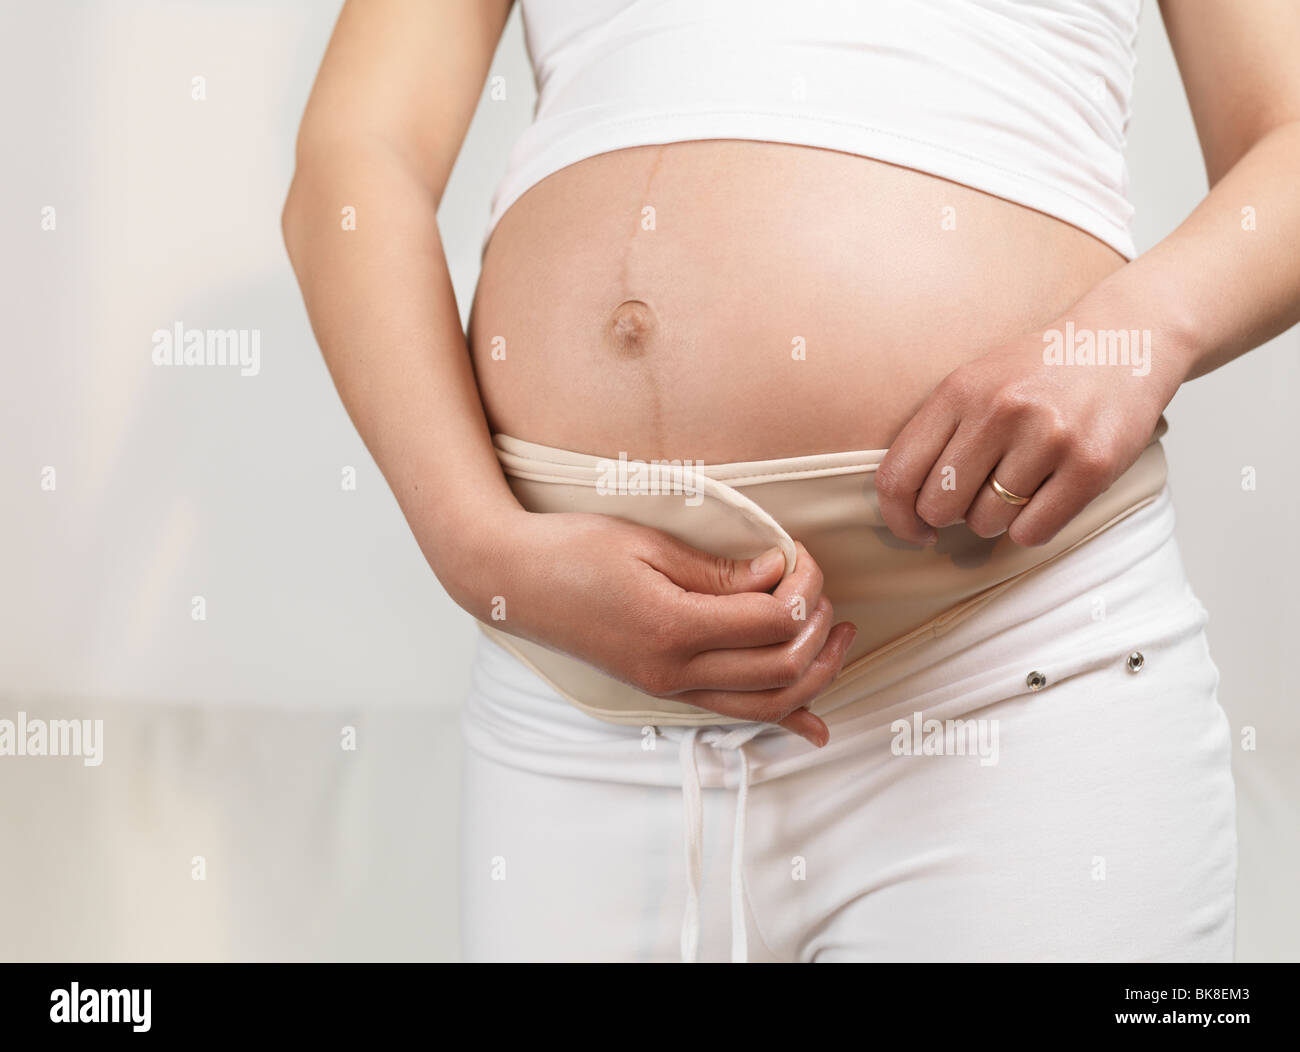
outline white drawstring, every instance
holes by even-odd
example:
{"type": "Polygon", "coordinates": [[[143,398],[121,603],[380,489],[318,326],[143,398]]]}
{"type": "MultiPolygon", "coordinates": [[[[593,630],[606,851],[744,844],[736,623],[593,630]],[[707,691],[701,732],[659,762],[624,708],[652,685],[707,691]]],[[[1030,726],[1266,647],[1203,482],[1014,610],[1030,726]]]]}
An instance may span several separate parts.
{"type": "Polygon", "coordinates": [[[693,727],[686,731],[680,743],[680,757],[683,776],[683,793],[685,840],[685,859],[687,882],[686,902],[681,937],[681,958],[684,963],[696,962],[700,929],[700,891],[702,867],[702,811],[700,783],[694,748],[698,729],[693,727]]]}
{"type": "Polygon", "coordinates": [[[742,743],[736,747],[741,767],[734,826],[731,868],[731,895],[732,963],[747,963],[747,939],[744,906],[743,863],[745,831],[749,785],[749,762],[742,743]]]}
{"type": "Polygon", "coordinates": [[[731,730],[690,727],[683,735],[680,746],[680,757],[683,776],[683,799],[685,826],[685,854],[687,892],[681,937],[682,962],[693,963],[697,958],[700,933],[700,907],[702,876],[703,815],[700,780],[695,751],[696,742],[703,742],[716,749],[737,751],[740,763],[740,774],[732,846],[730,893],[733,963],[747,962],[747,941],[744,906],[743,861],[745,829],[749,786],[749,761],[743,746],[767,728],[767,724],[753,723],[731,730]]]}

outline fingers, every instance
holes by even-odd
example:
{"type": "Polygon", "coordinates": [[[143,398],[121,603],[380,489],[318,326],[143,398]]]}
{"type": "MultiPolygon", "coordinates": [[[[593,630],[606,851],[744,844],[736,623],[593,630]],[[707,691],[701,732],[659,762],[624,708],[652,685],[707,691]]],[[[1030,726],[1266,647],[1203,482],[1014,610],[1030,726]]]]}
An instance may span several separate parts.
{"type": "Polygon", "coordinates": [[[780,721],[778,725],[800,736],[819,749],[828,743],[830,735],[829,729],[824,721],[806,709],[798,709],[780,721]]]}
{"type": "Polygon", "coordinates": [[[689,655],[711,650],[767,646],[790,641],[804,631],[822,596],[824,578],[821,569],[803,545],[796,542],[797,561],[794,570],[781,581],[772,594],[750,593],[731,595],[698,594],[690,591],[682,594],[675,614],[678,628],[683,631],[689,655]]]}
{"type": "Polygon", "coordinates": [[[789,728],[820,747],[829,735],[824,723],[795,715],[799,710],[804,709],[831,683],[840,670],[856,632],[856,627],[847,621],[833,627],[824,647],[813,661],[804,676],[795,684],[775,690],[750,693],[705,690],[688,692],[679,696],[679,700],[737,719],[781,724],[792,717],[789,728]]]}
{"type": "Polygon", "coordinates": [[[1110,486],[1118,473],[1109,459],[1081,454],[1070,458],[1043,484],[1008,527],[1008,534],[1013,542],[1026,546],[1037,546],[1047,543],[1089,503],[1110,486]]]}
{"type": "Polygon", "coordinates": [[[814,609],[824,587],[824,576],[820,567],[801,542],[795,541],[797,560],[794,571],[783,580],[773,592],[773,596],[782,603],[790,620],[797,625],[807,620],[810,610],[814,609]]]}
{"type": "MultiPolygon", "coordinates": [[[[1022,444],[1007,452],[988,475],[989,480],[995,478],[1007,490],[1016,495],[1035,499],[1043,484],[1057,465],[1058,460],[1054,453],[1041,447],[1026,446],[1022,444]]],[[[968,528],[980,537],[991,538],[1004,533],[1028,505],[1017,505],[1010,503],[997,494],[987,479],[980,487],[964,517],[968,528]]]]}
{"type": "Polygon", "coordinates": [[[782,579],[786,568],[785,555],[779,547],[774,547],[750,560],[733,560],[697,549],[667,534],[662,534],[658,548],[650,555],[650,563],[684,591],[719,596],[750,592],[768,592],[782,579]]]}
{"type": "Polygon", "coordinates": [[[964,522],[978,536],[989,538],[1008,532],[1014,542],[1023,535],[1044,544],[1114,477],[1097,488],[1093,484],[1103,473],[1101,459],[1080,478],[1071,471],[1073,491],[1060,492],[1040,505],[1036,495],[1046,482],[1079,460],[1074,446],[1075,430],[1069,426],[1060,406],[1024,384],[1008,384],[992,393],[968,370],[957,370],[945,380],[899,436],[877,471],[876,484],[885,523],[900,539],[925,544],[935,530],[964,522]],[[1028,504],[1016,505],[1001,498],[988,482],[992,476],[1011,493],[1032,498],[1028,504]],[[1061,511],[1067,504],[1075,509],[1067,516],[1061,511]],[[1012,528],[1027,517],[1026,525],[1012,528]]]}
{"type": "Polygon", "coordinates": [[[895,536],[915,544],[930,544],[938,538],[936,532],[917,512],[917,498],[958,425],[959,418],[954,401],[948,396],[941,385],[897,436],[875,473],[875,487],[882,516],[886,525],[895,536]]]}
{"type": "Polygon", "coordinates": [[[791,641],[774,646],[708,650],[696,655],[688,661],[683,671],[683,683],[686,689],[718,689],[732,691],[759,691],[791,686],[801,679],[823,649],[833,625],[833,610],[830,601],[822,596],[812,615],[803,624],[803,628],[791,641]]]}
{"type": "Polygon", "coordinates": [[[963,420],[933,465],[915,501],[915,513],[925,523],[938,529],[952,526],[965,520],[968,510],[1000,457],[1003,448],[1001,440],[986,433],[977,422],[963,420]]]}

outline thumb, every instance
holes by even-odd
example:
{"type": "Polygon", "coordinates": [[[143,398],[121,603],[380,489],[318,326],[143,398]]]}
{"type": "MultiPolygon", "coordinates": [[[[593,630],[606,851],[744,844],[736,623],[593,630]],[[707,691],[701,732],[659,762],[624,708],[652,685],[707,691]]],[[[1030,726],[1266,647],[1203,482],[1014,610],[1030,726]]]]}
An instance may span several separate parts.
{"type": "Polygon", "coordinates": [[[675,540],[664,551],[657,568],[681,588],[691,592],[715,595],[728,595],[746,592],[768,592],[782,580],[785,574],[786,556],[780,547],[774,547],[751,559],[731,559],[702,551],[675,540]]]}

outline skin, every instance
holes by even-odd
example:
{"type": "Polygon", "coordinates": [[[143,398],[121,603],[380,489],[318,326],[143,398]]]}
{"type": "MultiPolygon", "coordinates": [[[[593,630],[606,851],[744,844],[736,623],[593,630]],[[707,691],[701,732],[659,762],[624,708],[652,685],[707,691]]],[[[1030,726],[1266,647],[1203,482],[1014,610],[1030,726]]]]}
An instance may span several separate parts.
{"type": "Polygon", "coordinates": [[[1164,0],[1162,10],[1195,120],[1212,190],[1185,222],[1147,253],[1107,277],[1049,325],[995,347],[945,378],[894,441],[877,477],[883,516],[898,537],[923,543],[933,540],[933,527],[963,521],[986,538],[1007,531],[1015,543],[1044,544],[1133,463],[1146,444],[1158,417],[1181,384],[1228,362],[1300,322],[1300,200],[1295,189],[1300,166],[1300,70],[1293,58],[1300,39],[1300,6],[1284,0],[1225,6],[1208,0],[1164,0]],[[1050,367],[1043,364],[1043,329],[1063,329],[1068,321],[1078,329],[1140,328],[1153,332],[1153,369],[1140,379],[1123,369],[1050,367]],[[985,481],[991,473],[1012,493],[1033,498],[1021,508],[1005,504],[985,481]],[[1246,205],[1269,218],[1255,230],[1243,231],[1241,211],[1246,205]],[[957,489],[945,491],[940,485],[943,465],[956,466],[957,489]]]}
{"type": "Polygon", "coordinates": [[[1007,530],[1016,544],[1043,544],[1136,459],[1177,386],[1228,361],[1300,321],[1300,206],[1293,187],[1300,167],[1300,7],[1286,0],[1230,5],[1208,0],[1166,0],[1162,8],[1198,128],[1212,189],[1200,207],[1157,247],[1130,264],[1080,230],[1007,202],[915,172],[827,151],[753,143],[689,143],[622,151],[578,163],[532,188],[502,219],[489,246],[466,342],[438,234],[437,207],[482,88],[509,5],[501,0],[444,0],[435,19],[421,0],[349,0],[342,12],[305,114],[282,226],[311,321],[339,393],[440,581],[458,604],[486,621],[494,595],[508,598],[507,631],[575,655],[655,696],[681,699],[721,714],[778,723],[821,746],[829,732],[805,707],[832,681],[851,641],[852,625],[835,623],[817,564],[802,548],[794,575],[693,550],[657,531],[602,515],[528,514],[512,496],[491,449],[490,429],[587,452],[725,461],[854,448],[890,448],[876,478],[885,520],[900,538],[925,544],[933,528],[962,520],[985,537],[1007,530]],[[1042,333],[1071,321],[1077,329],[1152,331],[1152,370],[1044,366],[1042,333]],[[935,218],[946,204],[957,208],[958,228],[944,241],[935,218]],[[991,492],[989,474],[1030,503],[1015,509],[991,492]],[[636,220],[653,197],[659,237],[643,236],[636,220]],[[790,368],[791,336],[808,338],[806,368],[790,368]],[[492,336],[506,338],[509,367],[490,358],[492,336]],[[337,218],[345,204],[356,208],[357,230],[343,232],[337,218]],[[1256,209],[1258,229],[1243,232],[1241,207],[1256,209]]]}
{"type": "Polygon", "coordinates": [[[634,148],[591,157],[538,183],[505,213],[487,248],[468,330],[479,387],[492,429],[563,449],[715,463],[887,446],[942,377],[990,345],[1045,323],[1124,263],[1120,254],[1072,226],[992,196],[908,169],[833,151],[745,141],[703,141],[634,148]],[[654,208],[654,229],[642,227],[642,209],[654,208]],[[956,230],[941,225],[946,208],[957,218],[956,230]],[[794,358],[796,337],[805,344],[805,356],[794,358]],[[504,340],[506,359],[491,355],[504,340]]]}

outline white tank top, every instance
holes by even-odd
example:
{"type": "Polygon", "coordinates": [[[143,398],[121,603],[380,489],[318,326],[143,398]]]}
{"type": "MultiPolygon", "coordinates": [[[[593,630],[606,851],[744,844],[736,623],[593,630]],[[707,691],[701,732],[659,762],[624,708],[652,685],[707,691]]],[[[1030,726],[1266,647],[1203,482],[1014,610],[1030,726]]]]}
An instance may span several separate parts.
{"type": "Polygon", "coordinates": [[[600,153],[633,146],[706,139],[758,140],[834,149],[927,172],[1047,213],[1088,232],[1133,258],[1125,147],[1141,0],[521,0],[526,40],[538,92],[534,121],[516,143],[494,199],[485,242],[503,213],[532,185],[568,165],[600,153]]]}

